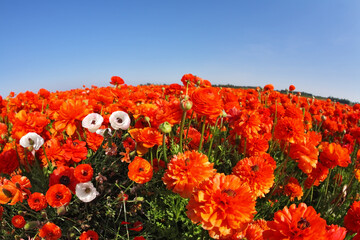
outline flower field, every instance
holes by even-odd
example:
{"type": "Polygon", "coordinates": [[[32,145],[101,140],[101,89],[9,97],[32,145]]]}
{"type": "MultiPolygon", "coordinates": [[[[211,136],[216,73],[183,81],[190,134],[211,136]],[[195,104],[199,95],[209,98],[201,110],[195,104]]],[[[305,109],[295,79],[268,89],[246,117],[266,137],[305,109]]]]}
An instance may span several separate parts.
{"type": "Polygon", "coordinates": [[[41,88],[38,93],[26,92],[0,99],[0,239],[132,239],[245,239],[250,240],[309,239],[360,239],[360,104],[345,105],[335,102],[302,97],[291,84],[287,95],[277,92],[271,84],[253,89],[212,87],[210,82],[192,74],[185,74],[181,79],[182,84],[134,86],[126,85],[121,77],[113,76],[109,87],[85,87],[68,91],[50,92],[41,88]]]}

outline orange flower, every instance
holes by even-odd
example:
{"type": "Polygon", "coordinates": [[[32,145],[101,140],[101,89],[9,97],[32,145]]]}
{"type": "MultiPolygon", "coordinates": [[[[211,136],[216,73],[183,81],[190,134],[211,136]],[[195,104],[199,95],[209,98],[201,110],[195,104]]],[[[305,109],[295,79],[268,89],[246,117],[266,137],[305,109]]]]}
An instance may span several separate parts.
{"type": "Polygon", "coordinates": [[[9,202],[10,202],[9,205],[15,205],[18,201],[22,202],[24,198],[24,196],[22,192],[19,188],[17,188],[15,184],[9,181],[5,184],[1,186],[0,187],[0,204],[5,204],[9,202]]]}
{"type": "Polygon", "coordinates": [[[68,161],[72,160],[72,161],[77,163],[81,161],[81,160],[85,160],[87,155],[88,151],[86,147],[86,142],[77,140],[72,140],[68,138],[66,142],[67,143],[63,145],[63,148],[65,152],[64,157],[66,158],[64,159],[68,161]]]}
{"type": "Polygon", "coordinates": [[[343,147],[339,144],[335,143],[322,142],[319,148],[323,151],[320,154],[319,159],[324,166],[328,168],[333,168],[336,166],[347,167],[351,160],[348,149],[343,147]]]}
{"type": "MultiPolygon", "coordinates": [[[[329,225],[331,226],[326,226],[327,233],[326,235],[326,239],[329,240],[341,240],[345,239],[347,231],[346,232],[346,228],[338,226],[339,225],[329,225]]],[[[354,238],[352,239],[354,240],[354,238]]]]}
{"type": "Polygon", "coordinates": [[[31,209],[35,211],[40,211],[46,208],[47,207],[47,203],[46,198],[43,194],[38,192],[33,192],[35,193],[31,194],[28,200],[28,204],[31,209]]]}
{"type": "Polygon", "coordinates": [[[268,84],[264,86],[264,90],[267,91],[273,91],[274,90],[274,86],[272,84],[268,84]]]}
{"type": "Polygon", "coordinates": [[[223,102],[218,93],[218,89],[216,88],[198,88],[193,92],[191,96],[191,100],[193,103],[193,109],[197,114],[205,116],[216,119],[222,112],[223,108],[223,102]]]}
{"type": "Polygon", "coordinates": [[[249,224],[243,237],[244,238],[251,240],[264,240],[263,235],[263,231],[269,229],[265,220],[261,219],[254,221],[249,224]]]}
{"type": "Polygon", "coordinates": [[[11,221],[14,227],[17,228],[23,228],[25,226],[26,222],[23,216],[19,215],[15,215],[12,219],[11,221]]]}
{"type": "Polygon", "coordinates": [[[248,183],[255,197],[264,197],[270,190],[274,183],[274,169],[273,165],[265,161],[263,157],[259,156],[252,156],[252,157],[241,159],[236,165],[233,169],[233,174],[239,177],[243,181],[248,183]]]}
{"type": "Polygon", "coordinates": [[[135,159],[129,164],[128,169],[129,169],[128,176],[131,180],[137,183],[142,184],[146,183],[146,182],[150,181],[153,175],[153,169],[151,165],[148,161],[144,159],[139,157],[135,157],[135,159]]]}
{"type": "Polygon", "coordinates": [[[316,166],[318,162],[318,158],[319,152],[315,145],[311,142],[309,141],[307,142],[291,144],[289,156],[298,162],[298,166],[304,173],[309,174],[316,166]]]}
{"type": "Polygon", "coordinates": [[[298,207],[293,203],[288,209],[286,205],[283,210],[280,210],[275,213],[273,221],[269,221],[268,224],[269,230],[264,230],[263,235],[264,239],[270,240],[293,239],[309,239],[326,240],[326,221],[320,217],[320,214],[317,214],[314,208],[310,206],[309,207],[304,203],[300,203],[298,207]]]}
{"type": "Polygon", "coordinates": [[[96,152],[102,143],[104,139],[104,137],[96,133],[92,133],[88,131],[86,131],[86,136],[87,136],[86,140],[87,146],[95,152],[96,152]]]}
{"type": "Polygon", "coordinates": [[[81,123],[84,117],[85,117],[90,113],[91,109],[88,109],[88,105],[83,102],[82,100],[77,100],[69,99],[63,103],[60,108],[55,118],[54,127],[57,131],[61,131],[65,130],[68,135],[71,136],[75,133],[76,129],[81,129],[81,123]]]}
{"type": "Polygon", "coordinates": [[[295,143],[302,142],[304,139],[304,126],[302,121],[298,119],[293,119],[288,117],[284,117],[278,121],[275,127],[274,136],[276,139],[291,143],[295,143]]]}
{"type": "Polygon", "coordinates": [[[317,166],[312,171],[309,175],[308,173],[308,177],[305,181],[304,185],[307,189],[314,185],[315,186],[319,186],[320,182],[321,182],[325,180],[329,171],[329,169],[323,165],[322,164],[321,162],[318,162],[317,166]]]}
{"type": "Polygon", "coordinates": [[[56,240],[61,238],[62,232],[60,228],[56,225],[53,223],[49,222],[45,224],[44,224],[42,228],[40,229],[39,234],[40,237],[45,239],[46,240],[56,240]]]}
{"type": "Polygon", "coordinates": [[[294,91],[295,90],[295,86],[294,85],[290,85],[289,87],[289,91],[294,91]]]}
{"type": "Polygon", "coordinates": [[[236,175],[226,175],[218,173],[199,184],[193,193],[187,206],[187,216],[191,219],[193,223],[201,223],[203,228],[209,231],[210,237],[217,239],[228,238],[237,232],[245,229],[248,223],[252,221],[253,217],[256,212],[255,207],[255,202],[250,189],[247,184],[242,182],[236,175]]]}
{"type": "Polygon", "coordinates": [[[46,194],[46,199],[49,205],[52,207],[56,208],[67,205],[69,204],[72,197],[70,189],[65,186],[66,185],[60,184],[55,184],[49,188],[46,194]]]}
{"type": "Polygon", "coordinates": [[[139,155],[141,155],[145,154],[148,150],[148,149],[153,147],[156,145],[162,145],[162,140],[163,136],[158,130],[154,128],[146,127],[147,128],[139,129],[137,128],[129,130],[129,132],[132,138],[134,138],[138,145],[137,146],[137,151],[139,155]]]}
{"type": "Polygon", "coordinates": [[[53,138],[45,142],[44,147],[45,151],[45,155],[42,151],[40,152],[41,154],[40,158],[44,166],[47,166],[48,164],[47,160],[49,160],[52,164],[57,165],[59,162],[59,165],[64,165],[64,150],[61,146],[59,141],[57,138],[53,138]]]}
{"type": "Polygon", "coordinates": [[[344,218],[344,226],[349,232],[353,233],[358,232],[359,235],[360,231],[360,201],[356,201],[354,202],[353,202],[345,217],[344,218]]]}
{"type": "Polygon", "coordinates": [[[96,234],[98,233],[92,230],[87,230],[89,231],[84,232],[80,235],[79,240],[98,240],[99,238],[98,234],[96,234]]]}
{"type": "Polygon", "coordinates": [[[216,171],[213,167],[214,164],[209,162],[207,156],[201,153],[194,151],[187,151],[183,153],[180,153],[172,158],[162,179],[167,188],[178,194],[184,198],[190,198],[193,190],[199,183],[208,178],[214,175],[216,171]]]}
{"type": "Polygon", "coordinates": [[[261,126],[260,128],[262,122],[260,117],[258,113],[254,112],[246,111],[247,110],[243,111],[234,125],[234,131],[238,134],[236,135],[241,136],[245,138],[257,138],[261,129],[261,126]]]}
{"type": "Polygon", "coordinates": [[[290,196],[290,200],[293,201],[296,197],[299,201],[303,195],[303,191],[301,186],[296,178],[292,177],[290,177],[287,184],[284,188],[285,194],[286,196],[290,196]]]}
{"type": "Polygon", "coordinates": [[[93,168],[88,164],[81,164],[77,166],[76,167],[74,170],[74,175],[77,180],[82,183],[86,182],[91,181],[91,180],[93,176],[93,168]]]}

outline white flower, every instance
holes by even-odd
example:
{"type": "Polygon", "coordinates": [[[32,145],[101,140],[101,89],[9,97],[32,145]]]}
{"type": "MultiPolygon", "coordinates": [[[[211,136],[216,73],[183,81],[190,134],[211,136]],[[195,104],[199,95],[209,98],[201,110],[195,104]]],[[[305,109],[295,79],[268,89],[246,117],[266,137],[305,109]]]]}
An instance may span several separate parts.
{"type": "Polygon", "coordinates": [[[33,147],[34,150],[38,150],[44,143],[44,139],[36,133],[32,132],[29,132],[20,139],[20,145],[25,148],[32,147],[33,147]]]}
{"type": "Polygon", "coordinates": [[[111,129],[109,128],[105,129],[100,129],[96,130],[96,133],[104,137],[105,135],[106,130],[107,132],[107,134],[111,135],[112,133],[111,129]]]}
{"type": "Polygon", "coordinates": [[[103,117],[99,114],[95,113],[90,113],[92,114],[88,114],[82,121],[82,127],[87,128],[90,132],[94,133],[95,131],[99,129],[103,121],[103,117]]]}
{"type": "Polygon", "coordinates": [[[99,196],[99,194],[91,181],[88,182],[83,183],[79,183],[76,185],[75,192],[76,195],[81,201],[86,202],[90,202],[95,199],[98,194],[99,196]]]}
{"type": "Polygon", "coordinates": [[[109,119],[110,125],[111,123],[111,127],[116,130],[119,129],[126,130],[129,128],[131,120],[128,114],[122,111],[116,111],[112,113],[109,119]]]}

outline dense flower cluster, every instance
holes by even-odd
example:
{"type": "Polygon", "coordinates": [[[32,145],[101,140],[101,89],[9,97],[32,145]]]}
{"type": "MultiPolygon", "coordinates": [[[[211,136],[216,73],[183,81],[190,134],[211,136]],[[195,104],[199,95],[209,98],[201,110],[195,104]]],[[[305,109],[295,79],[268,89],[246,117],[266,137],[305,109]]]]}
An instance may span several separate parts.
{"type": "Polygon", "coordinates": [[[272,84],[252,89],[213,87],[209,81],[192,74],[185,74],[181,79],[182,84],[134,86],[127,85],[121,77],[112,76],[109,87],[95,87],[53,92],[41,88],[38,93],[29,92],[14,94],[0,100],[0,235],[13,239],[203,239],[207,237],[217,239],[330,239],[360,239],[360,126],[360,104],[347,105],[329,100],[302,97],[291,84],[285,95],[275,90],[272,84]]]}

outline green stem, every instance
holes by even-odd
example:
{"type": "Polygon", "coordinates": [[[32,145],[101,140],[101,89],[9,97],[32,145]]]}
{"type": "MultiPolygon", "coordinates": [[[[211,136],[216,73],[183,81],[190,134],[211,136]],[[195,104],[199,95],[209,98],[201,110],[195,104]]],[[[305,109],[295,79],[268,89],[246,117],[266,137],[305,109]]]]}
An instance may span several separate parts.
{"type": "Polygon", "coordinates": [[[202,149],[203,142],[204,136],[205,126],[206,124],[205,117],[206,116],[202,117],[202,122],[203,120],[202,125],[201,136],[199,146],[199,153],[202,149]]]}
{"type": "Polygon", "coordinates": [[[179,142],[180,148],[180,152],[183,152],[183,143],[182,145],[183,139],[183,131],[186,118],[186,111],[183,111],[181,123],[180,128],[180,138],[179,142]]]}
{"type": "Polygon", "coordinates": [[[165,163],[167,164],[167,156],[166,149],[167,151],[166,146],[166,142],[165,141],[166,135],[164,132],[163,137],[163,139],[162,146],[164,158],[165,163]]]}

